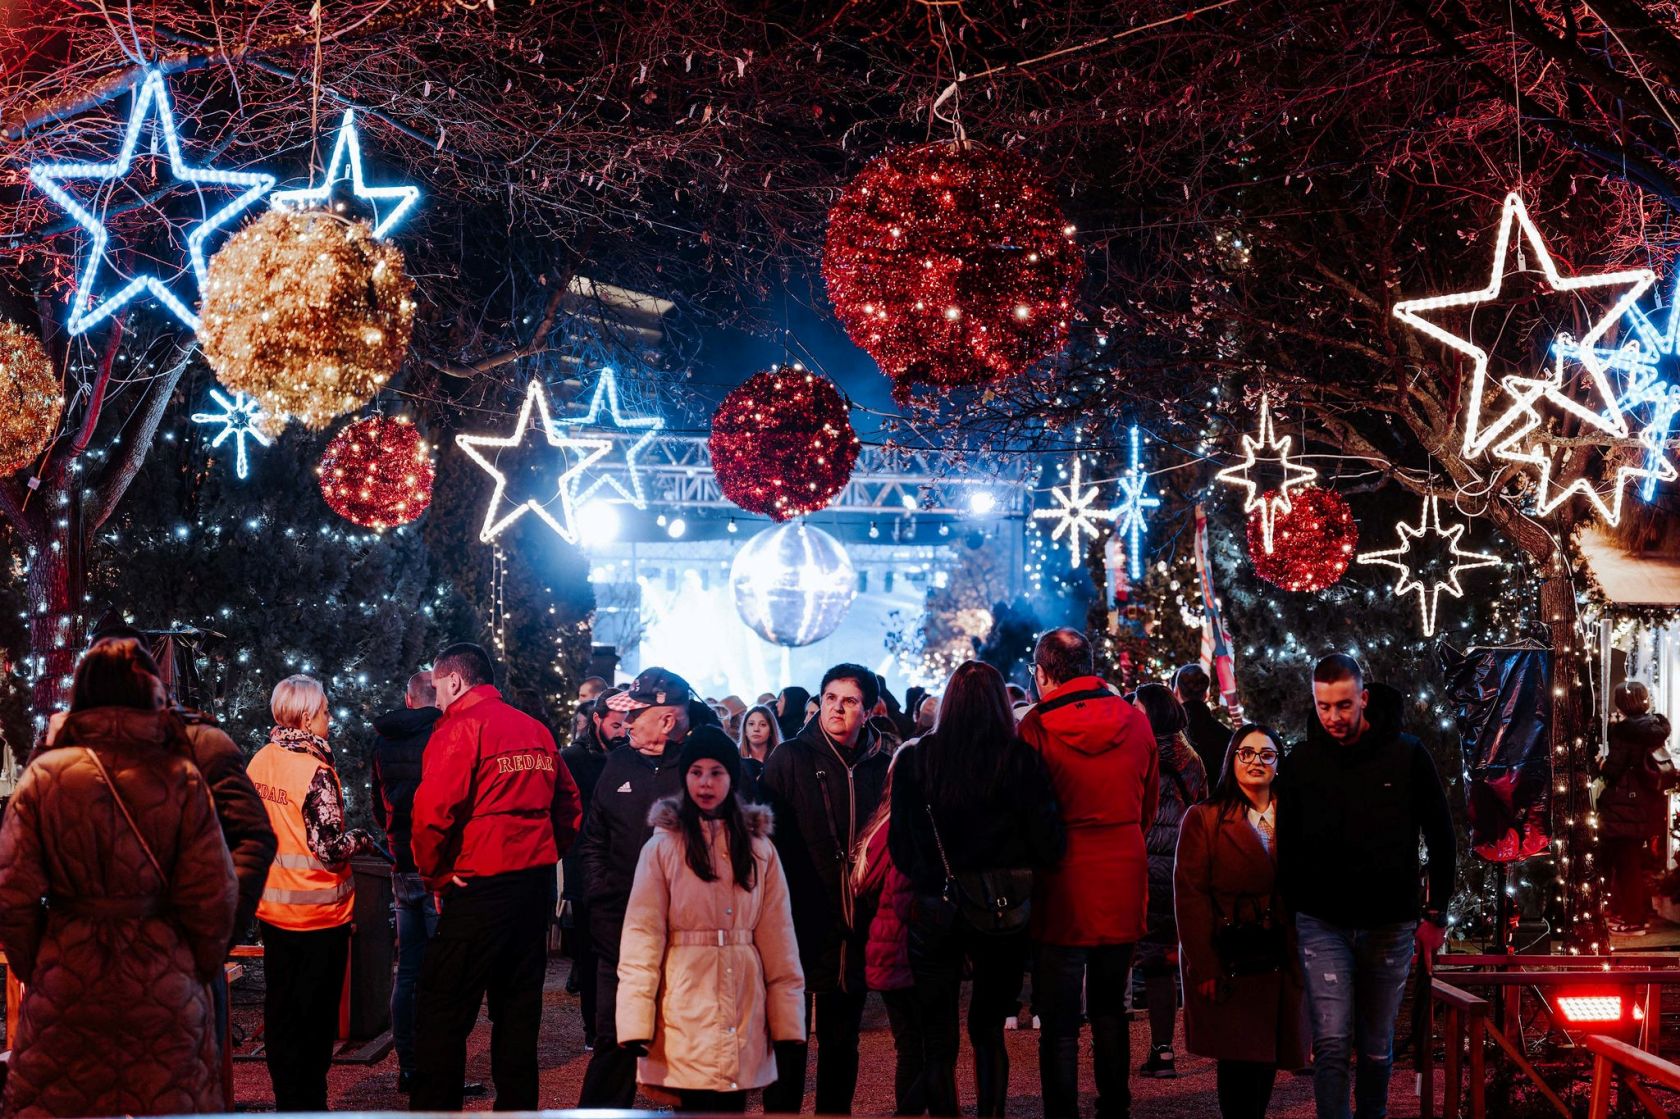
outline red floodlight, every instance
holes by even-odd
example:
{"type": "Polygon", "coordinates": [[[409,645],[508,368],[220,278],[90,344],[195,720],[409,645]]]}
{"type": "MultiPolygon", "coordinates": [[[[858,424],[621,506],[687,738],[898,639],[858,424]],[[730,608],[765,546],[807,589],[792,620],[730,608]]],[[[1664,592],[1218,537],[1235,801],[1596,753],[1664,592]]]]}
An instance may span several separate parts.
{"type": "Polygon", "coordinates": [[[1556,1001],[1559,1010],[1564,1019],[1571,1024],[1608,1023],[1621,1022],[1623,1014],[1623,998],[1619,995],[1572,995],[1558,997],[1556,1001]]]}

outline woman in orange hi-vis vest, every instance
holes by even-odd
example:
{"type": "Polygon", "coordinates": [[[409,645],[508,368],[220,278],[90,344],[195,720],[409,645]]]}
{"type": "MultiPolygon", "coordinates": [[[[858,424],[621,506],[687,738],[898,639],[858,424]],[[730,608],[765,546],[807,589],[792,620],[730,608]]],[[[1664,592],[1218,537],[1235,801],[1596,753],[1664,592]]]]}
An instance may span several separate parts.
{"type": "Polygon", "coordinates": [[[278,1112],[327,1111],[327,1083],[348,952],[353,893],[350,857],[371,845],[365,832],[345,829],[343,794],[326,736],[330,727],[323,685],[311,677],[296,674],[278,683],[271,697],[274,724],[267,743],[251,762],[248,772],[266,808],[279,845],[257,911],[263,939],[266,980],[264,1015],[267,1060],[278,1112]]]}

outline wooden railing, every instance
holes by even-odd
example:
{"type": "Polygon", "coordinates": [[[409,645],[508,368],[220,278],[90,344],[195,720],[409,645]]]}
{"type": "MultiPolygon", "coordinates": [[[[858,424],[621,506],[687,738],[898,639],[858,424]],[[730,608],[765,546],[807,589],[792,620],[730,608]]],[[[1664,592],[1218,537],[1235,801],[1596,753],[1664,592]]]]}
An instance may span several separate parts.
{"type": "Polygon", "coordinates": [[[1675,1091],[1680,1091],[1680,1066],[1618,1040],[1600,1035],[1592,1035],[1585,1039],[1585,1045],[1595,1056],[1588,1119],[1609,1119],[1612,1085],[1619,1079],[1628,1092],[1635,1097],[1654,1119],[1665,1119],[1671,1113],[1658,1102],[1644,1081],[1649,1081],[1675,1091]]]}

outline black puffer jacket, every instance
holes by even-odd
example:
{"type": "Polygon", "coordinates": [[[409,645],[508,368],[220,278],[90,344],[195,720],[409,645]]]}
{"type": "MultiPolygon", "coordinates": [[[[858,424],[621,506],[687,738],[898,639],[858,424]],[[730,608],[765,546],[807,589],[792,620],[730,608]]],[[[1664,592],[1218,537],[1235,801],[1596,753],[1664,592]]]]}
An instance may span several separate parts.
{"type": "Polygon", "coordinates": [[[1159,801],[1156,813],[1145,837],[1148,860],[1148,929],[1142,943],[1147,948],[1166,950],[1176,946],[1178,938],[1174,913],[1174,879],[1177,847],[1182,821],[1191,806],[1206,800],[1208,793],[1208,780],[1203,762],[1183,734],[1156,739],[1160,758],[1159,801]]]}
{"type": "Polygon", "coordinates": [[[1667,744],[1670,734],[1670,724],[1664,715],[1646,713],[1611,723],[1608,734],[1607,755],[1599,771],[1606,785],[1598,799],[1599,833],[1601,837],[1613,839],[1648,839],[1663,832],[1666,821],[1666,800],[1663,795],[1661,774],[1652,753],[1667,744]]]}
{"type": "Polygon", "coordinates": [[[379,825],[388,838],[397,873],[417,873],[411,850],[413,799],[421,778],[422,761],[426,744],[443,712],[435,706],[419,708],[402,708],[378,716],[373,721],[376,738],[373,745],[372,774],[380,795],[375,807],[379,825]]]}
{"type": "Polygon", "coordinates": [[[851,885],[851,872],[857,836],[878,805],[891,758],[875,732],[866,725],[857,747],[848,755],[832,744],[816,719],[810,721],[799,734],[770,753],[761,783],[761,794],[777,821],[774,839],[786,876],[807,989],[818,993],[839,990],[864,991],[864,948],[868,924],[860,928],[851,885]]]}
{"type": "Polygon", "coordinates": [[[590,929],[597,953],[616,961],[625,914],[640,854],[654,830],[647,817],[655,802],[683,792],[683,775],[678,763],[682,742],[669,742],[663,755],[649,758],[626,744],[608,753],[586,814],[578,847],[584,898],[588,901],[590,929]]]}

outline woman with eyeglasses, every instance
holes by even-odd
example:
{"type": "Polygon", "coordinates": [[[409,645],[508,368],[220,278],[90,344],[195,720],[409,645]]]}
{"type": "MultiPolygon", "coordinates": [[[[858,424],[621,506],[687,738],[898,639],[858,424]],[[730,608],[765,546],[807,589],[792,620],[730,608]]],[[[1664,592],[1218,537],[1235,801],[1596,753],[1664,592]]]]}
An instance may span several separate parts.
{"type": "Polygon", "coordinates": [[[1174,898],[1183,976],[1186,1045],[1191,1052],[1217,1060],[1217,1091],[1222,1119],[1259,1119],[1265,1114],[1278,1068],[1301,1068],[1306,1061],[1299,1028],[1302,988],[1286,916],[1276,887],[1275,802],[1272,792],[1281,750],[1274,730],[1250,723],[1234,733],[1210,799],[1189,809],[1180,830],[1174,880],[1174,898]]]}

